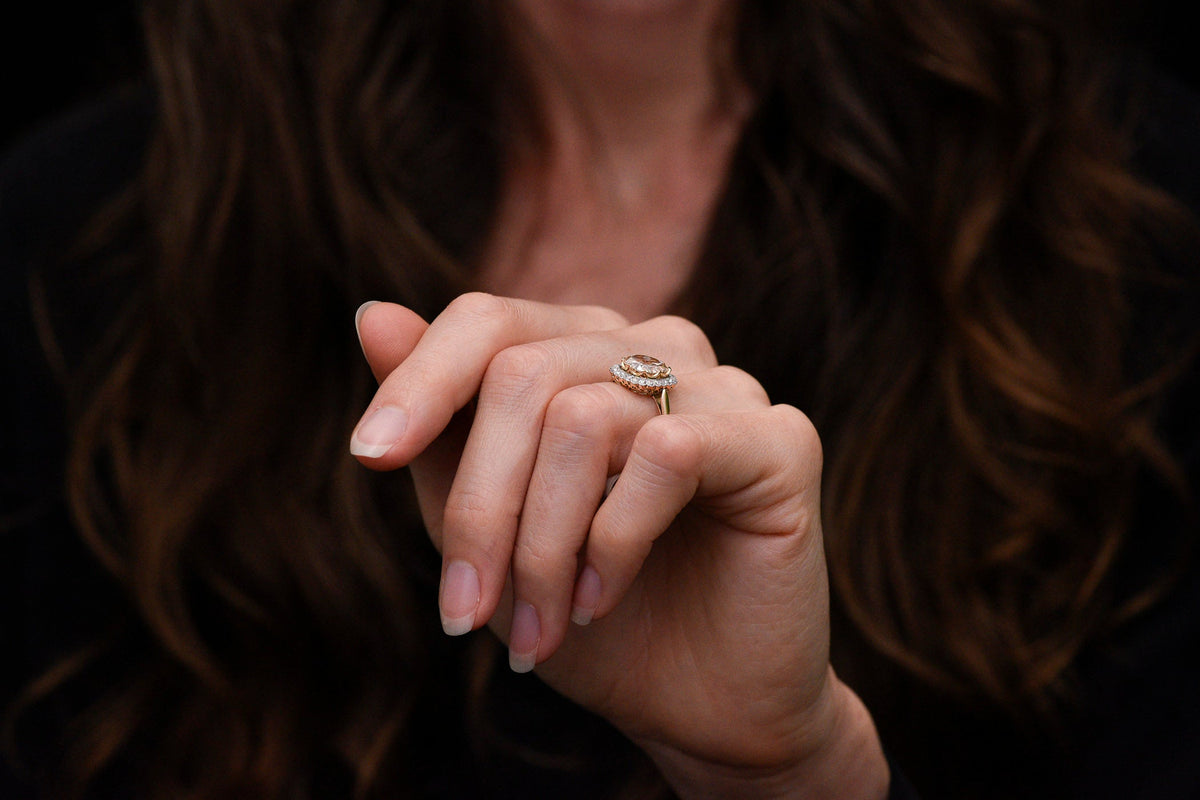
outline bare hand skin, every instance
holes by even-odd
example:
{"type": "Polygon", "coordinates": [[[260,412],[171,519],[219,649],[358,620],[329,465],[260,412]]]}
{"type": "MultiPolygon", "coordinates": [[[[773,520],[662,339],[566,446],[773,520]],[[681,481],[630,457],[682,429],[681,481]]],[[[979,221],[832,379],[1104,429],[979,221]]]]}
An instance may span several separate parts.
{"type": "Polygon", "coordinates": [[[509,645],[513,669],[532,669],[559,692],[609,719],[652,756],[679,793],[691,797],[884,797],[889,776],[869,715],[828,664],[828,592],[820,528],[821,443],[806,416],[790,406],[772,406],[760,385],[740,370],[719,366],[703,333],[685,320],[663,316],[631,327],[616,313],[596,307],[563,307],[475,294],[461,297],[430,325],[402,307],[378,303],[360,311],[359,328],[365,354],[382,385],[352,439],[352,451],[370,468],[411,467],[424,519],[443,556],[442,613],[447,633],[461,633],[487,624],[509,645]],[[607,380],[607,366],[636,351],[666,360],[679,377],[670,416],[657,416],[654,403],[607,380]],[[607,498],[606,480],[620,474],[607,498]]]}

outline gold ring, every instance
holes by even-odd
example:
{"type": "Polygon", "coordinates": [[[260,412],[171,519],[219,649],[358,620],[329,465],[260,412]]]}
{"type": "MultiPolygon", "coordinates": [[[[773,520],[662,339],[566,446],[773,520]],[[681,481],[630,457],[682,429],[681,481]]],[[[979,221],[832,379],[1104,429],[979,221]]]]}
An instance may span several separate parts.
{"type": "Polygon", "coordinates": [[[659,359],[644,355],[628,355],[621,361],[609,368],[613,380],[634,393],[653,398],[661,414],[669,414],[670,410],[668,390],[677,384],[677,378],[671,374],[671,368],[659,359]]]}

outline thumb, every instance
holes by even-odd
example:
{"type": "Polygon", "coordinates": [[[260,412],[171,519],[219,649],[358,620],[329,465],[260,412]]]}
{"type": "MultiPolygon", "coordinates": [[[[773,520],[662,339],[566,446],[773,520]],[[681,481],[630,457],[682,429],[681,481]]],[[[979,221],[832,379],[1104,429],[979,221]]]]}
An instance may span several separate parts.
{"type": "Polygon", "coordinates": [[[420,316],[405,307],[392,303],[369,301],[361,306],[356,313],[355,323],[360,345],[377,381],[381,381],[405,360],[415,347],[429,325],[420,316]]]}
{"type": "MultiPolygon", "coordinates": [[[[363,304],[356,313],[355,324],[364,354],[377,381],[381,382],[409,356],[429,326],[420,316],[405,307],[396,304],[372,301],[363,304]]],[[[420,510],[435,543],[440,545],[442,522],[445,503],[469,429],[469,419],[461,414],[452,419],[446,431],[427,447],[412,463],[412,473],[420,510]]],[[[371,463],[363,462],[373,469],[378,468],[371,463]]]]}

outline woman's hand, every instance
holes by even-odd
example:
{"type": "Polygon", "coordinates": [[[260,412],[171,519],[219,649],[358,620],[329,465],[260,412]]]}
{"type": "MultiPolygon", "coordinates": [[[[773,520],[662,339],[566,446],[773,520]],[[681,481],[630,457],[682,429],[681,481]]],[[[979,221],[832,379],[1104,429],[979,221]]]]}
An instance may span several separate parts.
{"type": "Polygon", "coordinates": [[[610,720],[655,758],[679,792],[697,795],[882,797],[888,776],[868,713],[828,667],[828,588],[819,523],[821,444],[808,418],[790,406],[772,406],[760,385],[742,371],[718,365],[706,337],[691,323],[667,316],[631,326],[613,311],[590,307],[561,307],[471,293],[456,300],[430,326],[399,305],[377,304],[359,310],[360,340],[381,387],[355,432],[351,448],[364,464],[380,470],[410,465],[424,520],[444,559],[440,603],[446,632],[457,634],[488,624],[508,645],[514,670],[533,669],[559,691],[610,720]],[[609,381],[608,367],[628,354],[645,352],[667,361],[678,377],[670,415],[658,416],[654,402],[609,381]]]}

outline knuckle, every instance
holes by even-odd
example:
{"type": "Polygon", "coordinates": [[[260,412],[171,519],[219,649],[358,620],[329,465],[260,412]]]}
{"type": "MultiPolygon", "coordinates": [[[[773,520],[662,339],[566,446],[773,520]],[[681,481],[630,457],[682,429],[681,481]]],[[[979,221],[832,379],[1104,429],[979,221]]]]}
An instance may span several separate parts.
{"type": "Polygon", "coordinates": [[[681,477],[692,473],[703,455],[704,445],[702,433],[693,425],[687,422],[685,417],[659,416],[647,422],[636,435],[632,451],[655,469],[673,477],[681,477]]]}
{"type": "Polygon", "coordinates": [[[614,409],[613,395],[605,385],[581,384],[564,389],[553,397],[547,409],[545,420],[545,427],[549,433],[579,439],[594,440],[602,437],[609,427],[614,409]]]}
{"type": "Polygon", "coordinates": [[[499,351],[492,359],[487,369],[488,376],[495,380],[514,382],[524,382],[535,378],[546,370],[551,357],[545,342],[533,342],[511,346],[499,351]]]}
{"type": "Polygon", "coordinates": [[[629,326],[629,320],[622,314],[613,309],[602,306],[589,306],[585,308],[586,312],[595,317],[596,323],[596,327],[600,329],[615,329],[624,328],[629,326]]]}
{"type": "Polygon", "coordinates": [[[449,303],[444,313],[463,316],[474,319],[485,319],[512,315],[512,303],[505,298],[485,292],[473,291],[458,296],[449,303]]]}
{"type": "Polygon", "coordinates": [[[442,520],[443,541],[453,538],[465,549],[480,555],[489,562],[499,558],[502,543],[506,541],[505,537],[495,534],[506,526],[516,528],[518,512],[505,508],[483,495],[475,492],[455,491],[448,498],[442,520]]]}
{"type": "Polygon", "coordinates": [[[557,572],[559,566],[551,553],[543,543],[531,540],[531,537],[521,537],[515,544],[512,561],[512,567],[514,578],[521,586],[523,592],[528,592],[532,586],[540,585],[546,580],[545,576],[557,572]]]}
{"type": "Polygon", "coordinates": [[[716,355],[707,335],[699,325],[683,317],[672,315],[667,315],[659,318],[660,322],[669,329],[671,340],[687,350],[705,363],[716,365],[716,355]]]}
{"type": "Polygon", "coordinates": [[[553,357],[547,344],[542,342],[520,344],[502,350],[494,356],[485,371],[480,391],[504,397],[519,398],[527,397],[533,394],[547,372],[553,357]]]}
{"type": "Polygon", "coordinates": [[[723,385],[727,386],[731,392],[750,401],[764,405],[769,405],[769,396],[759,381],[742,369],[729,365],[719,365],[713,369],[714,377],[723,385]]]}
{"type": "Polygon", "coordinates": [[[823,464],[823,449],[819,434],[809,417],[792,405],[780,404],[771,407],[768,411],[774,425],[792,441],[796,443],[799,453],[804,455],[803,461],[814,466],[818,472],[823,464]]]}

